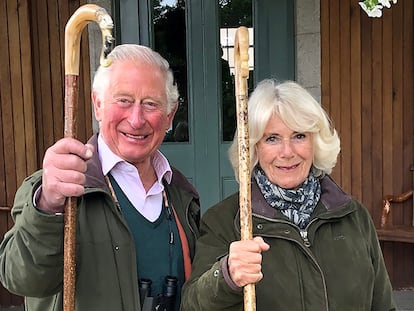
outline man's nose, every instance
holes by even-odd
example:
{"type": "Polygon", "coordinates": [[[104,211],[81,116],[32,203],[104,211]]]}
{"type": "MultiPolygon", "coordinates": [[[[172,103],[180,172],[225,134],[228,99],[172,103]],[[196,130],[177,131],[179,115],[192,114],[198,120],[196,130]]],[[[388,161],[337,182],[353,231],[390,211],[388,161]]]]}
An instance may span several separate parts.
{"type": "Polygon", "coordinates": [[[128,118],[130,125],[134,128],[138,128],[142,126],[145,122],[145,118],[143,112],[143,110],[141,104],[137,103],[136,103],[129,109],[128,113],[130,114],[128,118]]]}

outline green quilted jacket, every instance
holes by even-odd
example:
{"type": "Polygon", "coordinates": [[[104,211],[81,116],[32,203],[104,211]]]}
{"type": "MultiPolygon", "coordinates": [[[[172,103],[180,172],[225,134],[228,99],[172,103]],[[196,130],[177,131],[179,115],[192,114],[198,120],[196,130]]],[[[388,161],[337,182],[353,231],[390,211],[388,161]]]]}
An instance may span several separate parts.
{"type": "MultiPolygon", "coordinates": [[[[116,207],[103,177],[97,153],[88,163],[86,194],[78,200],[76,239],[76,280],[75,307],[77,311],[140,311],[140,306],[135,257],[135,247],[133,239],[121,212],[116,207]]],[[[47,215],[36,210],[33,204],[33,196],[41,181],[42,172],[38,171],[26,179],[16,193],[12,214],[15,224],[5,235],[0,247],[0,280],[9,291],[25,297],[25,311],[62,311],[63,265],[63,239],[64,221],[63,216],[47,215]]],[[[198,227],[200,212],[198,195],[182,174],[173,169],[173,179],[171,184],[166,186],[170,199],[187,237],[190,261],[194,254],[195,241],[199,234],[198,227]]],[[[96,146],[96,135],[90,142],[96,146]]]]}
{"type": "MultiPolygon", "coordinates": [[[[253,236],[262,236],[270,246],[270,250],[263,252],[262,269],[264,278],[255,285],[256,301],[256,311],[370,311],[396,310],[392,297],[392,290],[373,223],[366,208],[346,194],[328,176],[322,179],[322,194],[309,225],[303,230],[291,223],[279,212],[266,203],[256,184],[252,181],[253,236]]],[[[197,242],[192,274],[190,279],[183,287],[182,311],[243,311],[243,292],[228,281],[227,255],[230,243],[240,239],[240,221],[238,206],[239,195],[235,194],[208,210],[203,216],[200,227],[201,236],[197,242]]]]}

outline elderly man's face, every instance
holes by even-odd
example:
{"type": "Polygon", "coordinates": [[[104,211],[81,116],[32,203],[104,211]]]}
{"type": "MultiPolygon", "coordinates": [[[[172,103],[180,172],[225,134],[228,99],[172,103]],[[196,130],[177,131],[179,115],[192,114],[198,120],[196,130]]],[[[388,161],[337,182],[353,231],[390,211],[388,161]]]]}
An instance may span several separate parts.
{"type": "Polygon", "coordinates": [[[102,100],[94,95],[93,98],[96,118],[100,123],[100,132],[104,140],[112,151],[126,161],[136,165],[147,162],[161,144],[167,130],[171,124],[175,110],[167,114],[167,101],[165,85],[165,76],[158,68],[148,64],[137,64],[129,61],[115,63],[109,76],[109,83],[102,100]]]}
{"type": "Polygon", "coordinates": [[[282,121],[278,115],[274,114],[269,120],[266,126],[264,134],[260,141],[256,145],[259,163],[269,180],[274,184],[286,189],[292,189],[297,187],[302,184],[307,177],[312,166],[314,151],[312,139],[312,134],[309,132],[303,132],[299,133],[293,131],[282,121]]]}

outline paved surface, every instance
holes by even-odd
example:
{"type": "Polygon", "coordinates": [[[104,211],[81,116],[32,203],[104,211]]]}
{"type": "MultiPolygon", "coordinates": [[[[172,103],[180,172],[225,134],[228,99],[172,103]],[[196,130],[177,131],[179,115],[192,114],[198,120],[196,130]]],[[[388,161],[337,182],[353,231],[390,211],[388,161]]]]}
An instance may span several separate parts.
{"type": "Polygon", "coordinates": [[[398,310],[403,311],[414,311],[414,290],[405,290],[407,291],[401,290],[403,291],[394,291],[394,297],[397,304],[398,310]]]}
{"type": "MultiPolygon", "coordinates": [[[[398,308],[399,311],[414,311],[414,290],[408,290],[406,291],[395,291],[394,294],[395,300],[397,304],[398,308]]],[[[0,307],[0,311],[24,311],[24,307],[12,307],[6,308],[0,307]]]]}

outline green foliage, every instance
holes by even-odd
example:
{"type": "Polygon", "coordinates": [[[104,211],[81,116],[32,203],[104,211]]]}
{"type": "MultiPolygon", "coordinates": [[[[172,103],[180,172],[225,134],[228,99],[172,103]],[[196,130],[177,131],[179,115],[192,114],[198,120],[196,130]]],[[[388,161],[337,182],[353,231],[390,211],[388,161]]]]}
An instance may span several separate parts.
{"type": "Polygon", "coordinates": [[[220,25],[221,27],[226,28],[226,27],[231,28],[241,26],[252,27],[252,0],[219,0],[220,16],[221,14],[220,25]]]}

